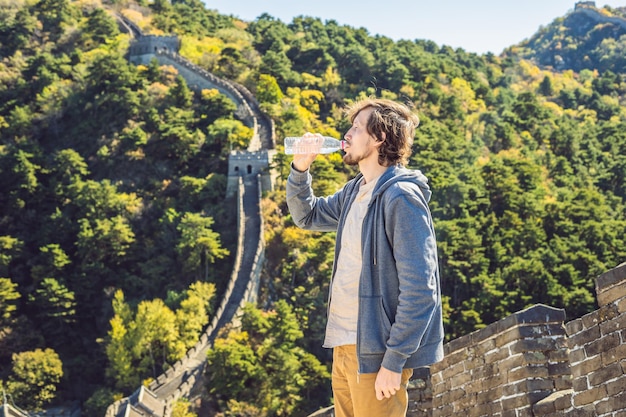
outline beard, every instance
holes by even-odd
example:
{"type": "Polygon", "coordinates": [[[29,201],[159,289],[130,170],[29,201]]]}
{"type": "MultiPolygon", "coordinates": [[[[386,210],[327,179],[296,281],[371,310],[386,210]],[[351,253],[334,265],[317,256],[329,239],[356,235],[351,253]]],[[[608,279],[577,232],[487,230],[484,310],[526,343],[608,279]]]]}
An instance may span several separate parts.
{"type": "Polygon", "coordinates": [[[343,158],[343,162],[347,165],[349,166],[353,166],[358,165],[358,162],[362,159],[360,158],[358,159],[347,154],[345,154],[343,158]]]}
{"type": "Polygon", "coordinates": [[[346,165],[350,166],[354,166],[358,165],[361,161],[369,157],[374,151],[373,149],[367,149],[364,154],[351,154],[345,153],[343,157],[343,161],[346,165]]]}

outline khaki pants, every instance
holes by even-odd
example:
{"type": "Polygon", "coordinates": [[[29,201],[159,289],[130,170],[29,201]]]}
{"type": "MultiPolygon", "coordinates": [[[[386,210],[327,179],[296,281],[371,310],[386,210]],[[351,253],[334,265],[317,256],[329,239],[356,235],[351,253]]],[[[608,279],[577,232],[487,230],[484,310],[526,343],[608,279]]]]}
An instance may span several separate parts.
{"type": "Polygon", "coordinates": [[[379,401],[376,397],[374,385],[377,374],[375,373],[358,375],[356,345],[346,345],[333,348],[332,385],[336,417],[406,417],[408,405],[408,395],[407,390],[408,382],[413,373],[412,369],[403,370],[400,390],[393,396],[379,401]]]}

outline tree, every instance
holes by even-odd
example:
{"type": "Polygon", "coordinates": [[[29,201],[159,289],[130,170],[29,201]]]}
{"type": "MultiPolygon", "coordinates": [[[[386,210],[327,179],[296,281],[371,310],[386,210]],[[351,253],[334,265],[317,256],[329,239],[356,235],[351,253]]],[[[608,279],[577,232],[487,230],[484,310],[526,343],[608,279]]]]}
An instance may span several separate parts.
{"type": "Polygon", "coordinates": [[[17,307],[14,302],[20,298],[21,294],[17,290],[17,284],[13,283],[9,278],[0,278],[0,328],[9,322],[14,311],[16,311],[17,307]]]}
{"type": "Polygon", "coordinates": [[[210,380],[207,391],[219,402],[223,402],[218,398],[235,398],[240,401],[253,403],[262,371],[253,347],[246,332],[235,332],[224,339],[222,338],[216,340],[213,347],[207,354],[208,360],[207,375],[210,380]]]}
{"type": "Polygon", "coordinates": [[[163,153],[169,157],[175,159],[179,164],[183,165],[200,152],[206,140],[206,135],[199,129],[194,127],[196,120],[193,110],[187,110],[176,107],[169,107],[165,111],[162,123],[159,127],[162,144],[157,149],[159,153],[163,153]]]}
{"type": "Polygon", "coordinates": [[[226,191],[227,179],[223,174],[213,173],[204,178],[198,178],[190,176],[184,176],[180,178],[180,200],[184,203],[180,205],[181,210],[193,212],[199,212],[206,211],[207,206],[217,206],[223,199],[226,191]]]}
{"type": "Polygon", "coordinates": [[[8,180],[14,191],[10,194],[26,199],[28,195],[34,194],[40,186],[38,178],[38,174],[41,170],[42,167],[35,162],[35,156],[22,150],[17,150],[15,157],[13,168],[8,180]]]}
{"type": "Polygon", "coordinates": [[[71,261],[67,253],[63,250],[59,244],[49,244],[40,248],[40,253],[35,262],[38,263],[31,268],[31,273],[34,279],[38,280],[42,280],[46,277],[55,275],[61,272],[65,267],[71,263],[71,261]]]}
{"type": "Polygon", "coordinates": [[[35,311],[43,333],[50,341],[50,343],[56,346],[61,346],[68,338],[67,334],[69,329],[69,325],[75,322],[76,306],[76,302],[74,292],[70,291],[66,286],[59,282],[54,278],[47,277],[43,279],[32,295],[29,295],[29,301],[32,307],[35,311]]]}
{"type": "Polygon", "coordinates": [[[80,229],[77,238],[77,245],[81,259],[86,263],[96,263],[107,261],[115,263],[119,263],[126,254],[131,245],[135,240],[135,235],[127,219],[120,215],[107,219],[95,219],[92,221],[83,218],[79,220],[80,229]]]}
{"type": "Polygon", "coordinates": [[[105,43],[106,40],[115,38],[120,32],[116,23],[103,8],[95,8],[89,15],[86,22],[85,35],[87,37],[97,44],[105,43]]]}
{"type": "Polygon", "coordinates": [[[160,298],[148,301],[142,301],[137,307],[135,319],[131,328],[134,334],[131,352],[138,362],[138,373],[156,378],[160,373],[173,364],[185,354],[186,350],[184,343],[180,338],[176,324],[176,317],[174,312],[166,306],[160,298]]]}
{"type": "Polygon", "coordinates": [[[207,142],[213,145],[217,145],[218,149],[223,153],[227,153],[229,150],[236,149],[246,149],[252,137],[253,130],[237,120],[221,118],[215,121],[208,129],[207,142]]]}
{"type": "MultiPolygon", "coordinates": [[[[144,81],[139,75],[136,67],[130,65],[122,55],[114,51],[110,51],[97,57],[88,68],[89,72],[86,82],[85,100],[93,99],[93,105],[89,107],[90,115],[98,120],[98,127],[106,133],[126,125],[129,119],[134,119],[139,115],[141,106],[140,96],[138,92],[142,89],[144,81]]],[[[83,112],[82,117],[87,116],[83,112]]],[[[77,117],[81,117],[80,113],[77,117]]]]}
{"type": "Polygon", "coordinates": [[[100,415],[106,415],[106,412],[109,406],[116,401],[115,396],[113,392],[110,388],[99,388],[93,393],[89,399],[82,404],[81,411],[83,414],[93,416],[100,415]]]}
{"type": "Polygon", "coordinates": [[[10,276],[10,271],[9,266],[14,259],[18,257],[23,248],[24,242],[17,238],[12,236],[0,236],[0,276],[10,276]]]}
{"type": "Polygon", "coordinates": [[[180,298],[179,304],[173,305],[175,311],[160,299],[146,300],[139,302],[135,312],[124,298],[124,294],[120,289],[115,292],[112,302],[114,315],[111,319],[105,349],[108,360],[106,375],[113,380],[116,388],[125,392],[133,391],[143,380],[154,378],[184,356],[187,350],[196,343],[204,327],[209,322],[210,302],[215,292],[214,284],[195,282],[184,293],[180,298]]]}
{"type": "Polygon", "coordinates": [[[217,73],[229,79],[237,79],[240,74],[248,68],[249,63],[242,55],[241,51],[235,47],[227,46],[222,49],[217,64],[217,73]]]}
{"type": "Polygon", "coordinates": [[[47,320],[58,321],[52,324],[56,326],[63,323],[67,323],[73,320],[72,317],[75,312],[75,305],[74,294],[63,285],[53,278],[44,278],[39,287],[35,290],[35,294],[29,297],[29,301],[35,304],[47,320]]]}
{"type": "Polygon", "coordinates": [[[372,68],[374,64],[375,60],[372,54],[367,48],[366,46],[358,44],[351,44],[345,50],[340,59],[337,60],[338,69],[346,84],[362,85],[370,81],[372,68]]]}
{"type": "Polygon", "coordinates": [[[259,77],[259,81],[257,86],[256,97],[259,102],[263,104],[278,104],[283,97],[283,94],[281,90],[275,77],[267,74],[261,74],[259,77]]]}
{"type": "Polygon", "coordinates": [[[39,0],[36,4],[34,9],[37,11],[38,18],[42,23],[44,31],[49,33],[50,39],[53,42],[58,40],[63,33],[66,25],[70,24],[74,20],[74,16],[77,14],[75,9],[68,0],[39,0]]]}
{"type": "Polygon", "coordinates": [[[253,35],[254,39],[253,43],[256,49],[262,54],[264,54],[272,48],[279,50],[284,50],[286,45],[291,44],[293,34],[284,23],[266,13],[264,13],[258,17],[255,21],[250,24],[248,31],[253,35]]]}
{"type": "Polygon", "coordinates": [[[137,311],[134,315],[124,300],[123,292],[119,289],[114,296],[113,305],[115,314],[110,321],[106,351],[109,362],[106,372],[108,376],[114,379],[116,388],[127,392],[135,389],[143,379],[151,377],[155,378],[167,366],[168,362],[172,363],[184,355],[184,347],[177,342],[177,335],[174,313],[159,299],[141,302],[137,307],[137,311]]]}
{"type": "MultiPolygon", "coordinates": [[[[309,404],[306,391],[319,391],[329,378],[328,370],[311,354],[297,344],[303,335],[296,316],[286,301],[280,299],[275,306],[275,310],[263,312],[249,304],[244,307],[241,330],[231,330],[225,339],[217,339],[213,348],[207,353],[208,363],[207,372],[209,393],[216,399],[216,404],[227,413],[237,410],[247,409],[254,414],[263,410],[263,415],[270,416],[290,415],[295,416],[304,416],[319,406],[314,402],[309,404]]],[[[321,399],[322,404],[327,400],[321,399]]]]}
{"type": "Polygon", "coordinates": [[[177,227],[180,237],[176,249],[182,260],[184,271],[194,274],[199,277],[202,272],[202,267],[203,262],[206,270],[209,264],[228,255],[229,251],[221,246],[219,234],[213,231],[211,227],[215,221],[210,217],[204,217],[200,214],[194,213],[185,213],[177,227]]]}
{"type": "Polygon", "coordinates": [[[4,26],[0,26],[0,34],[3,40],[0,50],[3,56],[12,56],[16,51],[21,50],[27,47],[37,27],[37,21],[36,17],[29,13],[28,8],[24,7],[17,11],[15,15],[14,21],[4,26]]]}
{"type": "Polygon", "coordinates": [[[197,112],[201,114],[201,120],[200,127],[205,129],[207,128],[218,119],[232,116],[236,112],[237,108],[234,102],[226,96],[222,94],[216,89],[204,89],[201,93],[197,112]]]}
{"type": "Polygon", "coordinates": [[[296,76],[291,69],[291,62],[284,52],[277,47],[273,47],[272,49],[266,52],[262,59],[259,70],[263,73],[274,77],[280,85],[285,86],[293,85],[292,82],[296,76]]]}
{"type": "Polygon", "coordinates": [[[550,76],[546,75],[543,79],[539,86],[539,93],[547,97],[551,97],[554,93],[554,89],[552,79],[550,76]]]}
{"type": "Polygon", "coordinates": [[[181,301],[180,306],[176,311],[176,320],[179,331],[180,338],[186,347],[191,346],[197,342],[205,325],[208,323],[211,311],[211,303],[215,295],[215,284],[198,281],[191,284],[189,288],[185,293],[185,298],[181,301]]]}
{"type": "MultiPolygon", "coordinates": [[[[125,321],[122,315],[117,312],[110,321],[110,328],[108,332],[108,339],[106,347],[106,353],[108,360],[108,365],[106,371],[106,375],[114,381],[115,388],[122,390],[131,390],[139,385],[140,379],[139,370],[133,365],[133,357],[128,345],[129,330],[125,321]]],[[[115,295],[118,304],[124,301],[122,292],[118,290],[115,295]]],[[[116,304],[114,300],[114,312],[116,304]]]]}
{"type": "Polygon", "coordinates": [[[172,417],[199,417],[191,411],[191,405],[188,400],[182,399],[177,401],[174,405],[172,412],[172,417]]]}
{"type": "Polygon", "coordinates": [[[38,349],[34,351],[21,352],[13,355],[12,364],[12,372],[8,379],[6,386],[8,391],[13,398],[14,402],[27,409],[40,410],[54,399],[56,390],[63,374],[62,363],[58,355],[54,350],[48,348],[44,350],[38,349]]]}
{"type": "MultiPolygon", "coordinates": [[[[54,162],[52,172],[52,177],[54,180],[54,187],[66,187],[73,185],[78,181],[83,180],[89,173],[89,169],[83,157],[74,149],[63,149],[56,152],[54,156],[54,162]]],[[[57,190],[57,193],[65,191],[61,188],[57,190]]]]}
{"type": "Polygon", "coordinates": [[[172,106],[182,109],[188,109],[191,107],[193,100],[193,92],[189,88],[184,78],[180,75],[178,75],[175,80],[174,84],[169,90],[168,95],[168,99],[171,103],[172,106]]]}

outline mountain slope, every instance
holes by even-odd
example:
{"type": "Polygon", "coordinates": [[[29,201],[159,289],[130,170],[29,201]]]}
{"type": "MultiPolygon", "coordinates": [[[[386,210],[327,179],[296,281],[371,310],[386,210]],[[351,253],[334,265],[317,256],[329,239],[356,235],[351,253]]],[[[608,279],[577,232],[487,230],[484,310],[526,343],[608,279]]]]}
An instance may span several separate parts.
{"type": "Polygon", "coordinates": [[[626,73],[626,7],[612,9],[608,8],[599,9],[590,5],[579,3],[574,10],[564,17],[556,19],[548,26],[541,29],[528,40],[517,46],[511,47],[505,54],[532,60],[542,67],[551,67],[558,70],[572,70],[579,72],[585,69],[621,73],[626,73]]]}

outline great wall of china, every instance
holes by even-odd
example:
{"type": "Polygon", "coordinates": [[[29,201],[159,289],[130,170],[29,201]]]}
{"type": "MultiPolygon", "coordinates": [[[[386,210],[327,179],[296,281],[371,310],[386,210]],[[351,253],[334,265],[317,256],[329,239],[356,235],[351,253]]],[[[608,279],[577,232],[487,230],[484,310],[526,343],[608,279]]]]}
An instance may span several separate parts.
{"type": "Polygon", "coordinates": [[[133,38],[129,53],[129,60],[136,65],[147,64],[153,59],[157,59],[160,64],[174,66],[192,90],[216,89],[231,99],[237,106],[237,115],[245,124],[253,129],[253,136],[247,151],[233,151],[230,155],[227,194],[236,196],[238,219],[238,242],[233,271],[220,305],[215,313],[211,323],[194,347],[180,360],[146,387],[141,386],[131,395],[109,406],[105,417],[158,416],[170,416],[174,405],[178,399],[190,396],[193,391],[201,389],[202,376],[205,371],[206,355],[221,328],[237,319],[242,307],[247,303],[256,301],[264,255],[264,244],[262,230],[262,220],[259,210],[262,189],[271,189],[272,180],[268,169],[275,143],[273,121],[260,111],[259,106],[253,96],[245,87],[218,77],[195,65],[177,54],[179,43],[175,37],[144,36],[139,28],[130,21],[118,16],[119,23],[133,38]]]}
{"type": "Polygon", "coordinates": [[[620,26],[624,29],[626,29],[626,19],[618,16],[608,16],[597,9],[594,1],[582,1],[575,4],[575,13],[580,13],[585,15],[597,23],[609,23],[614,24],[620,26]]]}
{"type": "MultiPolygon", "coordinates": [[[[566,311],[543,305],[536,305],[446,344],[444,360],[430,367],[416,370],[409,387],[409,417],[488,416],[515,417],[626,417],[626,263],[596,278],[596,287],[599,309],[579,319],[566,322],[566,311]]],[[[140,387],[130,396],[110,405],[105,417],[159,416],[170,417],[174,402],[199,390],[206,362],[205,357],[220,328],[236,319],[239,309],[247,302],[254,302],[257,296],[264,251],[259,203],[262,190],[270,188],[272,181],[268,169],[275,147],[273,124],[260,110],[253,96],[244,87],[217,77],[196,66],[177,54],[178,40],[172,37],[145,37],[134,24],[123,18],[120,23],[135,37],[129,56],[132,63],[145,64],[155,57],[161,64],[174,66],[192,88],[216,88],[238,105],[238,116],[254,130],[254,139],[246,152],[232,152],[229,162],[229,192],[238,195],[238,246],[235,265],[227,291],[210,325],[196,345],[184,357],[147,387],[140,387]]],[[[600,14],[589,1],[575,10],[608,22],[611,18],[600,14]]],[[[329,407],[310,416],[334,416],[333,409],[329,407]]],[[[626,20],[619,18],[617,24],[626,25],[626,20]]]]}

